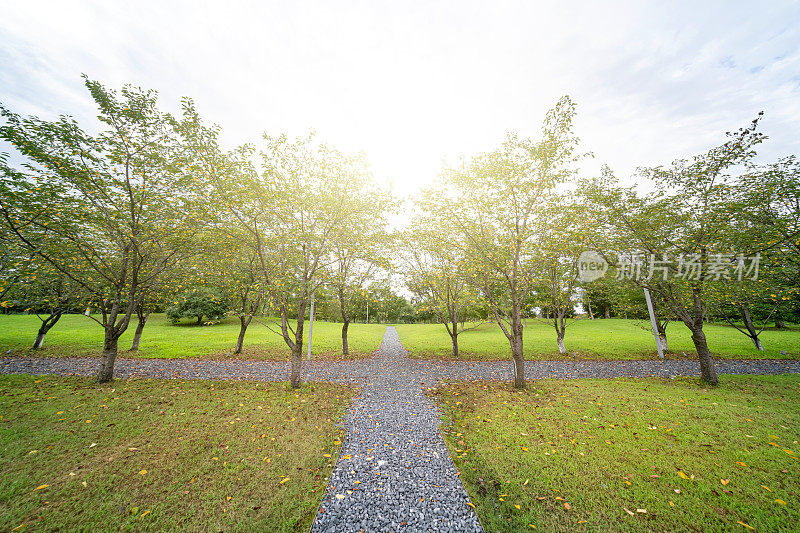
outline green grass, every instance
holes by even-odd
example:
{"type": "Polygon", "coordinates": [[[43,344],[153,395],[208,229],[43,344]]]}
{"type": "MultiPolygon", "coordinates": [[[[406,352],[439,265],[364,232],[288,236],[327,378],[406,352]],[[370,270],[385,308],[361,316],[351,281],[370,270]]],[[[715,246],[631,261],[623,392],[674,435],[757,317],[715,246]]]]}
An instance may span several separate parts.
{"type": "Polygon", "coordinates": [[[705,389],[694,379],[541,380],[530,384],[528,390],[517,393],[504,384],[448,384],[434,392],[445,413],[446,441],[486,531],[520,531],[536,529],[547,531],[747,531],[747,525],[759,531],[796,531],[800,520],[800,375],[723,377],[721,387],[705,389]]]}
{"type": "MultiPolygon", "coordinates": [[[[198,326],[191,323],[172,325],[163,314],[152,314],[148,320],[143,333],[138,355],[144,357],[170,358],[187,357],[225,357],[235,344],[239,331],[238,319],[230,317],[212,326],[198,326]]],[[[65,315],[47,335],[44,349],[34,353],[57,356],[80,355],[98,355],[102,347],[103,330],[96,322],[82,315],[65,315]]],[[[0,315],[0,354],[12,348],[17,352],[29,352],[40,323],[36,315],[0,315]]],[[[239,358],[287,360],[291,354],[282,337],[269,331],[265,326],[254,321],[249,327],[245,337],[244,352],[239,358]]],[[[321,321],[314,321],[312,358],[341,359],[341,324],[321,321]]],[[[348,336],[351,358],[367,356],[379,347],[386,326],[378,324],[350,324],[348,336]]],[[[122,355],[130,346],[137,322],[135,317],[119,342],[119,348],[122,355]]],[[[307,344],[309,322],[305,323],[304,336],[307,344]]]]}
{"type": "MultiPolygon", "coordinates": [[[[575,322],[566,329],[565,344],[570,359],[574,351],[581,359],[638,359],[657,358],[652,331],[647,322],[619,319],[583,320],[575,322]]],[[[760,336],[766,351],[757,351],[749,339],[729,325],[708,324],[704,328],[713,356],[721,358],[800,358],[800,331],[796,327],[789,330],[766,329],[760,336]]],[[[397,329],[404,347],[411,352],[413,357],[426,358],[451,358],[451,342],[443,324],[420,324],[416,325],[398,325],[397,329]]],[[[484,324],[473,330],[467,330],[459,335],[459,357],[463,359],[505,360],[510,358],[509,342],[496,324],[484,324]]],[[[524,348],[527,359],[565,359],[564,355],[558,353],[555,330],[542,321],[528,320],[524,333],[524,348]]],[[[666,357],[682,357],[682,352],[693,357],[696,353],[688,329],[682,323],[671,323],[666,330],[671,353],[666,357]]]]}
{"type": "Polygon", "coordinates": [[[285,383],[126,380],[102,387],[89,378],[0,376],[0,530],[9,531],[25,524],[28,530],[217,531],[306,531],[314,517],[340,445],[341,433],[336,424],[354,391],[337,385],[307,384],[297,392],[288,390],[285,383]]]}

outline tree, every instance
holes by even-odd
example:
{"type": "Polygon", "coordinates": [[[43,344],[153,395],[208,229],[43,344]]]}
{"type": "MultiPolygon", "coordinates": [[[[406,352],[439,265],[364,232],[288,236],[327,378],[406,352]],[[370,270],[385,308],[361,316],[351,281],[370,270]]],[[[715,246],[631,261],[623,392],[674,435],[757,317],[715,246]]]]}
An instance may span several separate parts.
{"type": "Polygon", "coordinates": [[[47,334],[56,324],[64,314],[73,310],[76,306],[80,306],[84,301],[77,286],[62,273],[39,258],[36,258],[27,265],[27,271],[17,282],[8,293],[12,301],[6,302],[6,307],[29,311],[36,315],[41,323],[32,346],[33,350],[41,349],[44,345],[44,341],[47,334]]]}
{"type": "Polygon", "coordinates": [[[441,191],[429,190],[424,193],[417,206],[418,215],[413,219],[411,227],[406,230],[402,238],[402,251],[401,255],[407,288],[417,297],[418,301],[435,315],[438,322],[443,324],[451,340],[453,358],[459,357],[458,336],[460,332],[459,323],[463,324],[467,310],[478,298],[467,280],[467,262],[463,255],[464,250],[452,244],[454,232],[446,217],[441,215],[439,210],[445,196],[441,191]]]}
{"type": "Polygon", "coordinates": [[[368,282],[375,277],[376,271],[387,268],[388,262],[386,257],[391,238],[386,231],[386,216],[394,207],[394,201],[390,194],[377,188],[373,182],[363,156],[341,161],[342,164],[338,171],[348,180],[346,186],[349,192],[344,205],[346,223],[339,227],[332,240],[331,253],[332,263],[327,271],[328,285],[334,292],[339,302],[339,310],[342,321],[342,356],[349,355],[348,334],[349,326],[358,311],[359,295],[365,288],[368,282]]]}
{"type": "Polygon", "coordinates": [[[182,318],[196,318],[198,325],[202,324],[204,317],[212,321],[221,320],[227,313],[229,308],[227,303],[221,296],[206,288],[201,288],[188,291],[166,310],[166,316],[175,324],[182,318]]]}
{"type": "MultiPolygon", "coordinates": [[[[609,169],[605,170],[603,178],[590,187],[588,198],[596,202],[596,216],[612,227],[617,238],[608,245],[611,250],[626,251],[619,254],[618,268],[624,269],[624,277],[657,294],[691,332],[700,364],[702,379],[711,384],[719,383],[716,369],[703,329],[703,321],[708,310],[709,287],[719,282],[720,259],[729,252],[723,245],[730,230],[730,201],[732,194],[731,170],[748,164],[755,154],[754,147],[764,139],[756,130],[757,118],[750,126],[728,135],[729,141],[692,159],[675,161],[669,169],[662,167],[639,169],[639,178],[654,181],[655,190],[647,194],[638,194],[635,189],[619,187],[609,169]]],[[[727,267],[731,261],[726,255],[727,267]]]]}
{"type": "Polygon", "coordinates": [[[104,328],[104,342],[98,381],[105,382],[112,380],[119,338],[128,327],[131,316],[168,265],[186,249],[185,242],[194,225],[187,177],[174,166],[181,149],[174,134],[174,119],[158,110],[156,92],[126,86],[118,93],[86,78],[85,84],[98,109],[102,130],[95,136],[90,135],[71,117],[64,115],[55,121],[21,116],[0,104],[0,112],[5,123],[0,127],[0,138],[10,144],[26,161],[19,167],[10,166],[7,156],[0,159],[0,178],[3,194],[0,198],[0,216],[16,244],[40,258],[80,287],[101,311],[101,318],[90,317],[104,328]]]}
{"type": "Polygon", "coordinates": [[[247,242],[256,256],[269,308],[278,314],[280,322],[264,323],[268,328],[282,337],[291,351],[291,386],[298,389],[301,383],[303,335],[307,308],[311,297],[325,281],[324,274],[332,263],[332,249],[336,235],[347,228],[347,201],[351,159],[314,139],[313,134],[293,140],[283,136],[274,137],[264,136],[265,147],[260,151],[260,170],[252,163],[253,147],[243,146],[229,152],[222,150],[218,142],[219,128],[204,126],[189,102],[184,106],[184,113],[195,118],[182,122],[182,134],[189,146],[188,169],[241,234],[246,236],[247,242]]]}
{"type": "Polygon", "coordinates": [[[563,97],[554,108],[547,113],[542,129],[542,140],[534,141],[509,134],[501,147],[491,152],[479,155],[459,168],[445,173],[446,181],[454,197],[445,204],[461,239],[468,247],[464,255],[471,260],[470,277],[483,294],[497,322],[510,344],[514,367],[514,387],[525,387],[522,318],[524,301],[536,285],[535,266],[540,254],[539,242],[549,222],[542,215],[557,187],[575,173],[571,165],[579,158],[575,152],[578,142],[572,131],[574,105],[568,97],[563,97]]]}

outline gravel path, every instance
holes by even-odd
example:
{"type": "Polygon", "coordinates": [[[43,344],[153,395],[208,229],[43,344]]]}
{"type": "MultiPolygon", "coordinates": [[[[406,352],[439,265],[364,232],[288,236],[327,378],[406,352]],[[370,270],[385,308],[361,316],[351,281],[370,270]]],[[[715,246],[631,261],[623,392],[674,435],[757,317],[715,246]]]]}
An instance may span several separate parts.
{"type": "Polygon", "coordinates": [[[367,368],[367,382],[360,397],[355,400],[346,418],[347,433],[340,456],[311,530],[315,533],[365,531],[483,531],[474,512],[467,504],[469,499],[439,431],[440,413],[422,393],[419,366],[408,359],[394,327],[387,327],[383,342],[367,368]]]}
{"type": "MultiPolygon", "coordinates": [[[[115,376],[120,378],[141,377],[172,379],[204,379],[274,381],[289,380],[289,362],[183,359],[130,359],[120,358],[115,365],[115,376]]],[[[637,361],[527,361],[525,374],[528,379],[554,378],[561,379],[584,378],[699,376],[699,362],[692,360],[643,360],[637,361]]],[[[424,386],[434,386],[439,379],[462,380],[512,380],[511,361],[479,362],[455,361],[424,361],[404,358],[404,371],[410,374],[424,386]]],[[[12,356],[0,358],[0,374],[19,373],[95,376],[99,365],[99,358],[45,358],[12,356]]],[[[357,360],[344,362],[330,362],[318,361],[304,362],[303,375],[305,380],[358,384],[364,384],[372,375],[373,360],[357,360]]],[[[719,374],[765,374],[800,373],[800,360],[718,360],[716,364],[719,374]]]]}

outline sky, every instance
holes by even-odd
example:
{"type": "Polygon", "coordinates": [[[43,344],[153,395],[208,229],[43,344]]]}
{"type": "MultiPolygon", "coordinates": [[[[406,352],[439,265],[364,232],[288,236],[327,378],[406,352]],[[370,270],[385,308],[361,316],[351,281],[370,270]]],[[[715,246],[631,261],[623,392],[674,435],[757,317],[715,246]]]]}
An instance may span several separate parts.
{"type": "Polygon", "coordinates": [[[366,151],[376,178],[402,197],[433,183],[443,165],[498,146],[508,130],[536,138],[546,111],[565,93],[577,103],[576,133],[595,158],[583,164],[582,173],[590,175],[607,163],[624,181],[639,167],[660,165],[704,151],[725,141],[724,133],[745,126],[763,109],[762,131],[770,137],[759,150],[763,163],[800,151],[800,2],[757,2],[471,2],[467,1],[173,2],[41,2],[6,2],[0,18],[0,100],[15,111],[51,119],[63,112],[90,123],[96,114],[81,78],[82,72],[112,88],[128,83],[159,91],[162,110],[178,111],[180,96],[193,97],[203,118],[222,126],[227,145],[258,141],[263,133],[300,135],[313,127],[321,138],[345,152],[366,151]]]}

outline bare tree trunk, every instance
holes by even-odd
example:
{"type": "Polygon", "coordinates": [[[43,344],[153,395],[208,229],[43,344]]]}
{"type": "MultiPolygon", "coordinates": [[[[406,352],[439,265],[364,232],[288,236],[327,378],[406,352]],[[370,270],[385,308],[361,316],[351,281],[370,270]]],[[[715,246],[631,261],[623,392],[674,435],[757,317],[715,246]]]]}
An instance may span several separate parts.
{"type": "Polygon", "coordinates": [[[786,329],[787,327],[785,322],[781,319],[776,317],[775,320],[775,328],[778,329],[786,329]]]}
{"type": "Polygon", "coordinates": [[[101,358],[101,364],[98,376],[98,383],[105,383],[110,382],[113,378],[113,372],[115,360],[118,352],[118,342],[119,334],[115,334],[111,326],[107,326],[105,332],[104,345],[101,358]]]}
{"type": "Polygon", "coordinates": [[[290,381],[292,389],[297,389],[301,387],[302,354],[302,342],[298,342],[292,349],[291,356],[291,374],[290,381]]]}
{"type": "Polygon", "coordinates": [[[562,354],[566,353],[566,349],[565,348],[563,338],[564,340],[563,334],[559,332],[558,334],[557,332],[557,343],[559,350],[560,353],[562,354]]]}
{"type": "Polygon", "coordinates": [[[665,353],[669,352],[668,344],[667,340],[666,327],[661,321],[657,321],[657,325],[656,325],[659,338],[659,341],[661,345],[662,351],[665,353]]]}
{"type": "Polygon", "coordinates": [[[526,385],[524,371],[525,364],[524,360],[523,341],[523,332],[520,309],[518,303],[514,301],[512,309],[512,320],[511,324],[512,332],[511,346],[514,369],[514,388],[519,389],[524,389],[526,385]]]}
{"type": "Polygon", "coordinates": [[[236,354],[241,354],[243,347],[243,343],[247,329],[252,320],[252,316],[245,316],[243,315],[239,317],[240,321],[240,331],[237,340],[236,346],[234,352],[236,354]]]}
{"type": "Polygon", "coordinates": [[[719,382],[714,360],[708,347],[706,338],[702,328],[702,320],[691,329],[693,342],[697,351],[698,357],[700,363],[701,377],[702,380],[712,385],[717,385],[719,382]]]}
{"type": "Polygon", "coordinates": [[[46,335],[58,321],[62,315],[61,310],[50,315],[47,319],[43,320],[36,337],[32,348],[35,350],[42,349],[44,341],[46,335]]]}
{"type": "Polygon", "coordinates": [[[452,354],[453,358],[459,358],[458,335],[459,333],[457,328],[459,323],[454,319],[452,323],[452,333],[450,334],[451,338],[452,348],[452,354]]]}
{"type": "Polygon", "coordinates": [[[526,385],[524,374],[524,364],[523,343],[522,336],[520,335],[510,341],[511,345],[513,363],[514,367],[514,388],[519,389],[524,389],[526,385]]]}
{"type": "Polygon", "coordinates": [[[756,330],[753,323],[748,304],[742,304],[739,309],[742,320],[747,331],[747,335],[751,340],[756,348],[761,351],[765,350],[759,338],[759,334],[756,330]]]}
{"type": "Polygon", "coordinates": [[[605,319],[609,319],[611,318],[610,311],[610,307],[607,305],[605,305],[604,308],[604,317],[605,319]]]}
{"type": "Polygon", "coordinates": [[[341,333],[342,341],[342,352],[343,356],[345,355],[349,355],[348,335],[348,331],[350,320],[344,320],[341,333]]]}
{"type": "Polygon", "coordinates": [[[138,323],[134,335],[130,351],[138,351],[140,343],[141,336],[147,320],[149,318],[150,310],[145,313],[138,309],[137,310],[138,323]]]}

